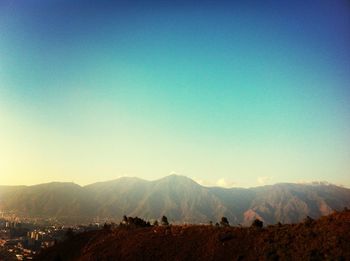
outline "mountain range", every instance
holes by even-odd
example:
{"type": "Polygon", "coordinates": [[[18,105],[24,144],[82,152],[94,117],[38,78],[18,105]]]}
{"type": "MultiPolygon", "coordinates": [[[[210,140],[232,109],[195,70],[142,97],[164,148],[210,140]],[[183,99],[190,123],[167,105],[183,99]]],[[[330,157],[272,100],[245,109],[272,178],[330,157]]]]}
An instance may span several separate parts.
{"type": "Polygon", "coordinates": [[[83,187],[73,183],[62,183],[56,182],[31,186],[0,186],[0,212],[12,213],[21,217],[42,218],[53,218],[67,222],[91,221],[96,217],[119,221],[123,215],[140,217],[149,220],[159,219],[162,215],[166,215],[170,222],[181,223],[206,223],[210,221],[217,222],[224,216],[233,224],[249,225],[256,218],[263,220],[266,224],[283,223],[298,223],[307,216],[316,218],[350,206],[350,189],[326,183],[301,184],[285,183],[249,188],[237,188],[205,187],[184,176],[172,175],[153,181],[147,181],[142,179],[125,177],[111,181],[94,183],[83,187]]]}

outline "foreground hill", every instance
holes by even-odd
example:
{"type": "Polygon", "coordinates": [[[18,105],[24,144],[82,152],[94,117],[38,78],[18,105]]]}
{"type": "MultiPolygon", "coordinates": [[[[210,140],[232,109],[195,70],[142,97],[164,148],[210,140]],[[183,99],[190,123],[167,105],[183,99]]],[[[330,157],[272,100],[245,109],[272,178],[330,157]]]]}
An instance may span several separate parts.
{"type": "Polygon", "coordinates": [[[124,214],[130,216],[140,216],[151,221],[166,215],[171,222],[186,223],[207,223],[211,221],[215,222],[226,216],[232,224],[238,224],[249,225],[256,217],[268,224],[281,223],[295,223],[300,221],[308,215],[316,218],[350,206],[350,189],[328,184],[279,184],[246,189],[242,188],[234,188],[228,189],[217,187],[205,187],[184,176],[172,175],[155,181],[148,181],[136,178],[121,178],[113,181],[97,183],[82,187],[73,183],[51,183],[32,186],[0,187],[0,211],[15,213],[20,216],[50,218],[54,217],[65,222],[89,222],[96,217],[118,221],[124,214]]]}
{"type": "Polygon", "coordinates": [[[309,220],[299,224],[277,225],[260,228],[221,227],[207,226],[181,226],[138,228],[121,228],[89,232],[77,235],[68,240],[48,249],[39,256],[36,260],[350,260],[350,211],[345,211],[324,217],[316,221],[309,220]]]}

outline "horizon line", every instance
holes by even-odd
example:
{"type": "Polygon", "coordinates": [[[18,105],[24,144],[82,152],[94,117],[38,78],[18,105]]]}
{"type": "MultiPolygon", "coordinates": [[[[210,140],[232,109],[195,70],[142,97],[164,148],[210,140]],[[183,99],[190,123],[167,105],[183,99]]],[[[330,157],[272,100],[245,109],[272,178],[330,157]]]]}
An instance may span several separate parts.
{"type": "Polygon", "coordinates": [[[159,178],[153,179],[148,179],[142,178],[135,176],[127,176],[125,175],[119,176],[113,179],[102,181],[98,181],[90,183],[83,185],[73,181],[59,181],[55,180],[46,182],[31,184],[23,185],[25,184],[10,185],[4,184],[0,184],[0,187],[29,187],[41,185],[57,183],[60,184],[74,184],[78,186],[83,188],[92,185],[101,183],[105,183],[117,181],[123,179],[137,179],[141,181],[152,182],[159,181],[166,178],[175,177],[180,177],[188,179],[202,187],[211,188],[234,189],[247,189],[268,186],[272,186],[282,184],[287,184],[310,185],[331,185],[345,188],[350,189],[350,188],[342,184],[336,184],[326,181],[320,181],[316,180],[312,181],[280,182],[273,183],[269,184],[259,184],[255,186],[226,186],[215,184],[204,184],[199,180],[195,178],[186,176],[187,175],[175,174],[174,173],[159,178]]]}

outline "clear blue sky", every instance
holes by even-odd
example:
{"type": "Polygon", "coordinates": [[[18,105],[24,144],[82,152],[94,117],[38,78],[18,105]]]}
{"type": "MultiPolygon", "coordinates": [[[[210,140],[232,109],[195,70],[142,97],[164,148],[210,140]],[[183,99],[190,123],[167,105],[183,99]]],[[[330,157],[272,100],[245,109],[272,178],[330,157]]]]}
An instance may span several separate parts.
{"type": "Polygon", "coordinates": [[[261,184],[323,180],[350,187],[350,2],[345,0],[310,1],[171,1],[171,5],[165,1],[1,0],[0,5],[0,184],[31,184],[53,181],[72,181],[83,184],[112,179],[123,175],[154,179],[173,173],[189,176],[205,184],[228,186],[255,186],[261,184]]]}

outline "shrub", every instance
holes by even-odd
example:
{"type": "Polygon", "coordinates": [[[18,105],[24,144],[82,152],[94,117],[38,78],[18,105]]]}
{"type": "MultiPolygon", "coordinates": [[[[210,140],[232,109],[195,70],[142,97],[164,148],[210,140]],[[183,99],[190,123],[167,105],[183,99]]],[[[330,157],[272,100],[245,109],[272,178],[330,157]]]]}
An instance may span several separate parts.
{"type": "Polygon", "coordinates": [[[110,224],[104,223],[103,229],[106,230],[111,230],[112,225],[110,224]]]}
{"type": "Polygon", "coordinates": [[[222,217],[220,223],[221,226],[226,227],[224,226],[229,226],[229,222],[227,218],[226,217],[222,217]]]}
{"type": "Polygon", "coordinates": [[[162,216],[161,221],[162,226],[168,226],[169,224],[168,220],[166,216],[162,216]]]}
{"type": "Polygon", "coordinates": [[[304,224],[307,226],[311,226],[314,222],[314,218],[313,220],[310,216],[307,216],[304,220],[304,224]]]}
{"type": "Polygon", "coordinates": [[[261,220],[257,219],[255,219],[252,224],[251,227],[256,228],[262,228],[263,226],[263,222],[261,220]]]}
{"type": "Polygon", "coordinates": [[[124,225],[131,227],[149,227],[152,225],[149,222],[137,217],[130,217],[124,216],[121,224],[124,225]]]}

